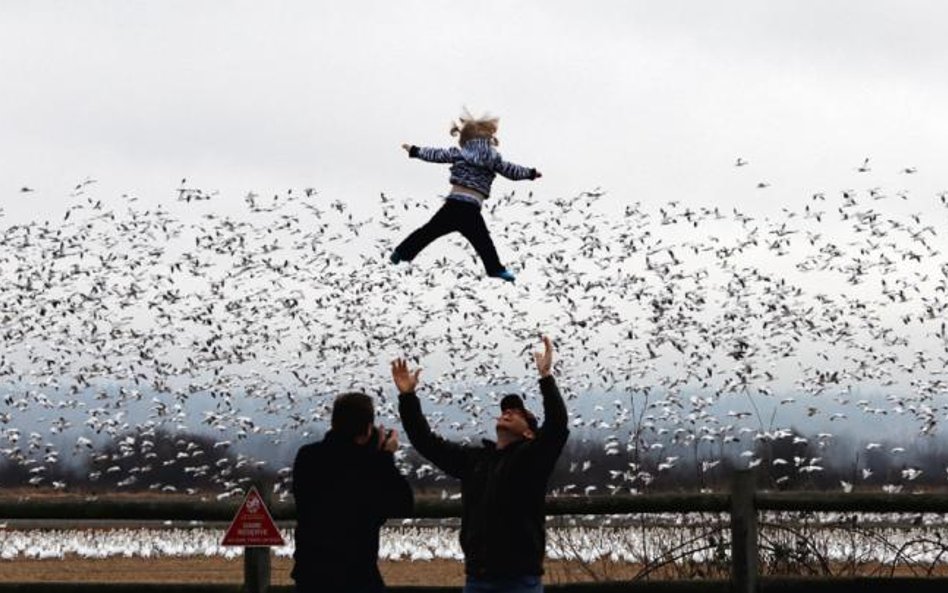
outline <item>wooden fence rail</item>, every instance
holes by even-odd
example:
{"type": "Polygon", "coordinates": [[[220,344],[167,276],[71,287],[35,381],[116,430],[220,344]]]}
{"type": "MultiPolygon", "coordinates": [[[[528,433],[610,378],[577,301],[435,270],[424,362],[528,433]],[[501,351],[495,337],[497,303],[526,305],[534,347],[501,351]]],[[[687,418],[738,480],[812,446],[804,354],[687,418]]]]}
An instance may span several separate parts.
{"type": "MultiPolygon", "coordinates": [[[[948,578],[760,578],[758,574],[758,531],[760,511],[906,513],[948,513],[948,494],[802,493],[756,492],[751,472],[737,472],[730,493],[692,494],[661,494],[591,498],[549,498],[546,510],[548,516],[677,513],[730,513],[731,573],[729,580],[606,582],[546,586],[551,593],[713,593],[718,592],[741,593],[819,593],[823,591],[864,590],[920,593],[948,591],[948,578]]],[[[28,497],[0,498],[0,520],[68,520],[80,527],[83,521],[105,520],[230,522],[236,510],[234,502],[155,501],[143,502],[93,497],[85,500],[33,500],[28,497]]],[[[236,593],[291,592],[292,587],[270,586],[269,548],[245,548],[245,579],[243,584],[41,583],[0,583],[0,593],[68,592],[143,593],[158,591],[173,593],[236,593]]],[[[460,516],[461,507],[459,501],[437,501],[419,500],[410,518],[455,518],[460,516]]],[[[390,587],[391,593],[458,593],[455,587],[390,587]]],[[[270,507],[274,520],[289,522],[295,517],[294,505],[277,503],[270,507]]]]}

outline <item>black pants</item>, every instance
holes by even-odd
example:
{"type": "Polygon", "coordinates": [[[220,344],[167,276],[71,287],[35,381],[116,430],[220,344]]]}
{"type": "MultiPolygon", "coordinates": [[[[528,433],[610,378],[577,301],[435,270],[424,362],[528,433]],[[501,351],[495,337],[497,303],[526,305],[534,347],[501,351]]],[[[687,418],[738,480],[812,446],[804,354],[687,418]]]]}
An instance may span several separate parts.
{"type": "Polygon", "coordinates": [[[461,233],[472,245],[482,261],[488,275],[494,275],[505,269],[500,262],[494,245],[478,205],[455,199],[446,199],[443,205],[428,222],[410,234],[396,249],[397,254],[405,261],[411,261],[416,255],[437,238],[456,231],[461,233]]]}

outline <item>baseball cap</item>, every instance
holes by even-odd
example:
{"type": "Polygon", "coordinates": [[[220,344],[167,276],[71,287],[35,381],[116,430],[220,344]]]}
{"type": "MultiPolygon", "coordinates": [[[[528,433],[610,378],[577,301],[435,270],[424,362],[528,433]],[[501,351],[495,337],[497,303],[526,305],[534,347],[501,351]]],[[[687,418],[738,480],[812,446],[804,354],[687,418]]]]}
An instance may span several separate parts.
{"type": "Polygon", "coordinates": [[[527,410],[521,397],[516,394],[508,394],[502,398],[500,405],[502,412],[511,409],[516,409],[522,413],[530,429],[535,433],[538,431],[538,422],[534,414],[527,410]]]}

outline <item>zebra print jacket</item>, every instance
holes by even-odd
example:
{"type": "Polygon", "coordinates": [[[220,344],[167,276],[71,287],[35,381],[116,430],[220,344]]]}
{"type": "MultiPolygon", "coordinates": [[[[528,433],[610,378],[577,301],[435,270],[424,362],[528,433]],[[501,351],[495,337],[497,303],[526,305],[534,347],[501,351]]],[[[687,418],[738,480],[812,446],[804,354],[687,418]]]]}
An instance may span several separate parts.
{"type": "Polygon", "coordinates": [[[455,185],[459,185],[475,190],[485,196],[489,196],[492,183],[497,173],[511,180],[535,179],[537,175],[536,168],[528,168],[505,161],[486,138],[475,138],[466,142],[463,147],[438,148],[410,146],[409,157],[436,163],[452,163],[450,170],[450,182],[455,185]]]}

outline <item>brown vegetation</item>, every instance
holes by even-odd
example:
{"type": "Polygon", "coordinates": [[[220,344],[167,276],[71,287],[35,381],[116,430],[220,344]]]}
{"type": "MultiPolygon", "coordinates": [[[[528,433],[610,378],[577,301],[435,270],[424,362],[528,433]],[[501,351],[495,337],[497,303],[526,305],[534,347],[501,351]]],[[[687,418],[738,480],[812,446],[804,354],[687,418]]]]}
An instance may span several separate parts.
{"type": "MultiPolygon", "coordinates": [[[[0,572],[0,582],[189,582],[240,583],[243,578],[243,562],[241,558],[229,560],[219,557],[191,557],[187,558],[114,558],[103,560],[72,558],[57,560],[19,559],[2,563],[3,568],[0,572]]],[[[380,567],[386,582],[391,585],[462,585],[463,579],[463,563],[448,560],[381,562],[380,567]]],[[[547,562],[547,583],[582,582],[593,580],[589,571],[575,562],[547,562]]],[[[291,584],[290,573],[292,566],[292,558],[272,558],[272,584],[291,584]]],[[[593,567],[598,574],[608,574],[612,579],[630,578],[640,567],[630,566],[624,570],[618,564],[608,568],[601,566],[593,567]]]]}
{"type": "MultiPolygon", "coordinates": [[[[174,582],[195,583],[241,583],[243,576],[243,562],[241,558],[229,560],[218,557],[191,557],[187,558],[115,558],[100,560],[69,558],[62,560],[43,560],[19,559],[0,563],[0,582],[123,582],[160,583],[174,582]]],[[[428,561],[415,561],[382,562],[379,566],[388,585],[461,585],[463,581],[463,564],[448,560],[428,561]]],[[[642,565],[602,561],[587,565],[572,561],[547,561],[544,581],[549,584],[603,580],[621,581],[630,579],[641,573],[642,565]]],[[[292,584],[289,574],[292,567],[292,558],[274,558],[272,568],[272,584],[292,584]]],[[[909,567],[899,567],[891,576],[919,576],[909,567]]],[[[928,576],[948,576],[948,566],[943,566],[928,576]]],[[[651,573],[653,579],[674,578],[676,574],[651,573]]],[[[866,566],[864,574],[879,574],[879,566],[866,566]]],[[[888,567],[883,573],[889,575],[888,567]]]]}

